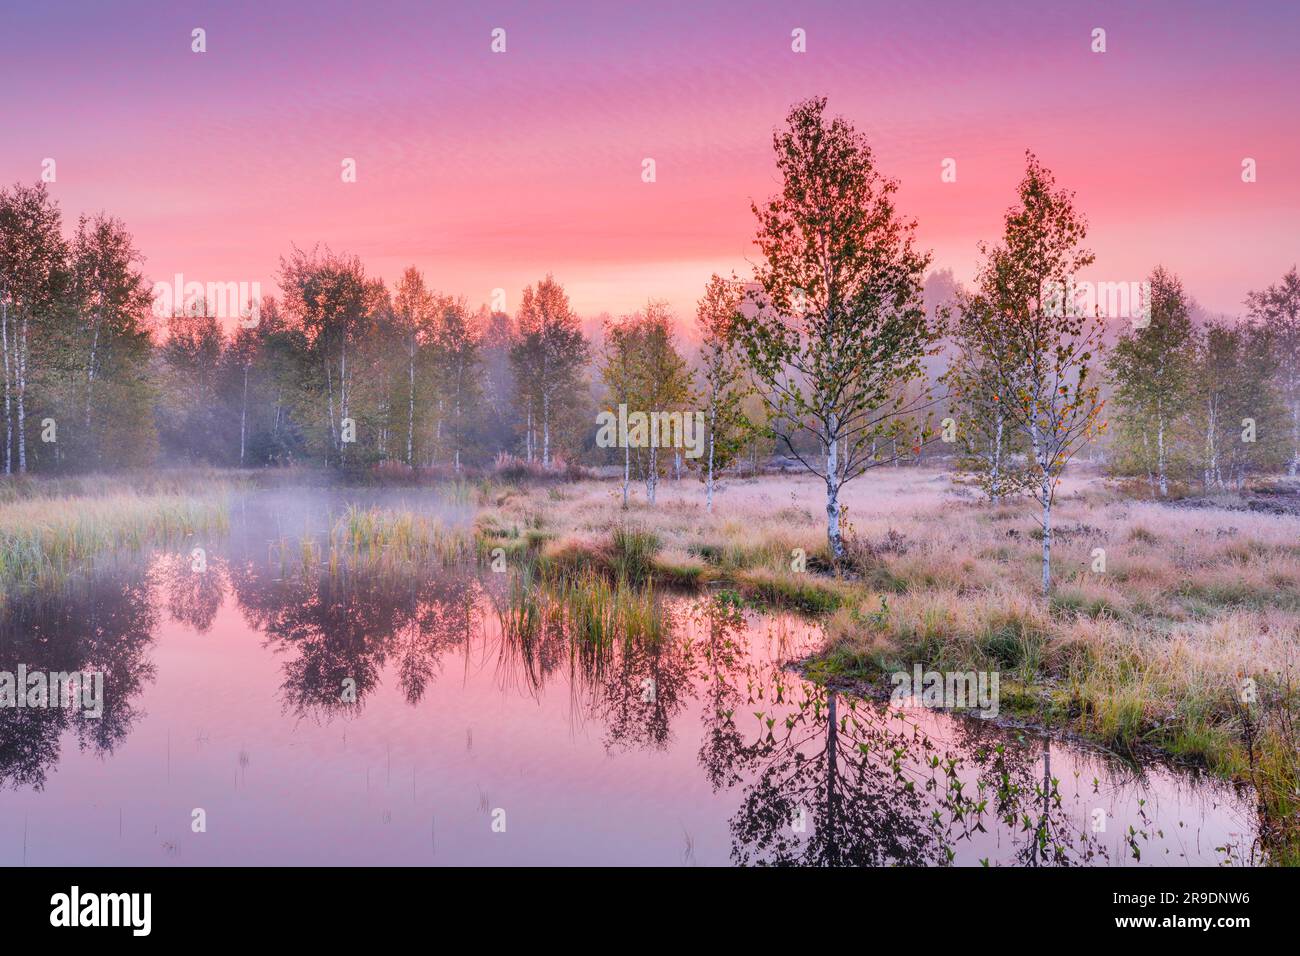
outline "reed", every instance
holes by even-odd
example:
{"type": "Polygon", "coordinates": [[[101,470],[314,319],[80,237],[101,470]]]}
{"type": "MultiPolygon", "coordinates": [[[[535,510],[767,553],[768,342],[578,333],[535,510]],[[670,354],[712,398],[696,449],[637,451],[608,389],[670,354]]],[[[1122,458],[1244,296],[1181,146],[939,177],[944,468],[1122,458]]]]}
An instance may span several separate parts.
{"type": "Polygon", "coordinates": [[[551,627],[561,631],[572,647],[579,649],[610,649],[615,646],[658,641],[665,632],[663,614],[651,579],[638,585],[622,577],[614,579],[594,568],[573,572],[527,560],[511,574],[508,594],[499,614],[504,634],[516,641],[532,644],[544,628],[551,627]]]}
{"type": "Polygon", "coordinates": [[[222,492],[203,497],[173,493],[148,493],[117,491],[105,494],[70,498],[31,496],[0,504],[0,591],[57,585],[76,572],[91,565],[96,557],[124,549],[133,551],[203,533],[224,533],[228,528],[228,498],[222,492]]]}
{"type": "Polygon", "coordinates": [[[353,571],[384,574],[389,573],[417,572],[432,566],[447,567],[479,559],[479,548],[472,532],[467,529],[450,526],[437,517],[413,512],[371,507],[363,509],[352,504],[330,529],[323,555],[318,557],[303,544],[304,565],[308,560],[327,563],[332,574],[353,571]]]}

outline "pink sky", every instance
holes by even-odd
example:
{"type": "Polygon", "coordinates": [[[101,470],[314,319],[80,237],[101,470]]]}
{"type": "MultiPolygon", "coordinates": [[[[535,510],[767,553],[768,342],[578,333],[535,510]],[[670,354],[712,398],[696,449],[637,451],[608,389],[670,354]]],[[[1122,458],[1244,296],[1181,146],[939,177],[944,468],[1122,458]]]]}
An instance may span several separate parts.
{"type": "Polygon", "coordinates": [[[392,281],[411,263],[436,287],[480,304],[501,286],[513,312],[523,286],[552,271],[583,314],[621,313],[662,297],[688,318],[711,271],[747,273],[754,227],[748,204],[775,191],[770,135],[793,102],[819,93],[870,137],[883,172],[900,180],[899,207],[918,220],[920,243],[962,280],[973,274],[979,239],[995,239],[1030,147],[1077,193],[1098,259],[1089,279],[1137,281],[1159,262],[1177,272],[1206,309],[1236,314],[1247,291],[1275,281],[1300,257],[1300,146],[1295,93],[1300,57],[1300,14],[1293,4],[1152,3],[1034,4],[760,4],[86,3],[0,12],[0,182],[35,181],[47,156],[58,162],[53,190],[68,219],[102,210],[122,217],[136,236],[150,279],[260,282],[271,292],[280,254],[319,242],[360,255],[370,270],[392,281]],[[489,51],[492,28],[507,29],[507,53],[489,51]],[[207,29],[207,53],[190,52],[192,28],[207,29]],[[1090,52],[1092,28],[1107,29],[1107,53],[1090,52]],[[358,183],[340,181],[343,158],[357,159],[358,183]],[[1242,158],[1258,161],[1258,182],[1241,182],[1242,158]],[[939,181],[944,157],[957,160],[957,183],[939,181]],[[807,31],[807,54],[789,49],[795,26],[807,31]],[[640,181],[644,157],[657,161],[657,183],[640,181]]]}

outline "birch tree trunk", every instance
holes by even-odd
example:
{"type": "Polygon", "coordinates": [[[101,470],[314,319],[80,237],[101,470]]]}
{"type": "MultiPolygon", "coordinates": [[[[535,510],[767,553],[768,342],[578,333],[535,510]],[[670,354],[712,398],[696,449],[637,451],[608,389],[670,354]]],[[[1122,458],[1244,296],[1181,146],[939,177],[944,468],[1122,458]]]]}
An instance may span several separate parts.
{"type": "Polygon", "coordinates": [[[1155,476],[1151,464],[1150,442],[1145,428],[1142,433],[1143,449],[1143,459],[1145,463],[1148,476],[1148,483],[1150,491],[1154,495],[1156,491],[1155,476]]]}
{"type": "Polygon", "coordinates": [[[838,427],[838,416],[831,412],[828,432],[826,478],[827,500],[826,506],[828,543],[834,558],[839,559],[843,557],[844,551],[841,530],[841,509],[838,497],[840,486],[839,466],[838,427]]]}
{"type": "Polygon", "coordinates": [[[1158,413],[1157,440],[1157,473],[1161,497],[1168,497],[1168,483],[1166,469],[1164,436],[1165,424],[1162,408],[1158,413]]]}
{"type": "Polygon", "coordinates": [[[9,327],[7,309],[7,303],[0,299],[0,333],[3,339],[6,437],[5,456],[5,474],[12,474],[13,419],[12,415],[11,382],[11,368],[10,347],[8,331],[9,327]]]}
{"type": "Polygon", "coordinates": [[[243,467],[245,463],[246,433],[247,397],[248,387],[248,364],[246,363],[244,367],[243,394],[241,410],[240,449],[240,466],[243,467]]]}
{"type": "Polygon", "coordinates": [[[1050,466],[1053,459],[1048,446],[1049,438],[1041,434],[1038,425],[1038,405],[1036,400],[1031,408],[1030,423],[1030,436],[1033,456],[1040,472],[1040,484],[1039,488],[1040,502],[1043,510],[1042,525],[1042,586],[1044,599],[1049,596],[1051,585],[1051,568],[1050,564],[1052,537],[1051,512],[1052,500],[1052,478],[1050,466]]]}
{"type": "Polygon", "coordinates": [[[550,463],[550,444],[549,421],[549,412],[550,404],[548,391],[544,391],[543,396],[543,448],[542,463],[544,467],[549,467],[550,463]]]}
{"type": "Polygon", "coordinates": [[[650,505],[654,506],[656,502],[656,493],[658,476],[657,473],[657,447],[651,443],[648,456],[648,465],[646,475],[647,498],[650,505]]]}
{"type": "Polygon", "coordinates": [[[990,501],[995,504],[999,499],[1001,454],[1003,441],[1004,423],[1004,416],[1000,407],[996,415],[996,425],[991,474],[990,501]]]}
{"type": "MultiPolygon", "coordinates": [[[[86,402],[85,407],[85,424],[88,440],[91,436],[91,431],[93,400],[93,387],[95,379],[97,359],[97,346],[102,320],[102,311],[97,309],[93,322],[90,348],[87,369],[86,402]]],[[[103,301],[101,289],[101,302],[103,301]]]]}
{"type": "MultiPolygon", "coordinates": [[[[1293,451],[1288,468],[1288,476],[1295,478],[1300,464],[1300,401],[1292,401],[1290,408],[1292,420],[1292,435],[1293,451]]],[[[1291,382],[1291,389],[1294,394],[1296,386],[1293,374],[1291,382]]]]}
{"type": "Polygon", "coordinates": [[[1050,593],[1051,585],[1051,570],[1052,522],[1051,506],[1052,504],[1050,475],[1044,470],[1041,489],[1043,500],[1042,586],[1044,598],[1050,593]]]}
{"type": "Polygon", "coordinates": [[[457,376],[457,382],[455,408],[455,462],[454,466],[456,473],[460,473],[461,439],[461,379],[463,372],[457,376]]]}
{"type": "Polygon", "coordinates": [[[712,513],[714,486],[714,430],[716,422],[716,401],[710,404],[710,417],[709,440],[706,485],[706,513],[712,513]]]}
{"type": "Polygon", "coordinates": [[[623,508],[625,511],[628,507],[630,476],[630,444],[624,441],[625,457],[625,462],[622,493],[623,497],[623,508]]]}
{"type": "Polygon", "coordinates": [[[332,446],[338,452],[339,438],[336,429],[333,380],[332,373],[332,362],[326,361],[327,379],[327,401],[328,409],[327,413],[328,425],[332,446]]]}
{"type": "Polygon", "coordinates": [[[21,320],[17,357],[17,433],[19,460],[18,474],[25,474],[27,470],[25,420],[25,397],[27,373],[28,347],[28,319],[25,313],[21,320]]]}
{"type": "Polygon", "coordinates": [[[415,383],[415,337],[412,335],[409,353],[410,360],[409,365],[409,390],[408,413],[408,434],[406,460],[408,465],[413,465],[413,435],[414,413],[415,383]]]}

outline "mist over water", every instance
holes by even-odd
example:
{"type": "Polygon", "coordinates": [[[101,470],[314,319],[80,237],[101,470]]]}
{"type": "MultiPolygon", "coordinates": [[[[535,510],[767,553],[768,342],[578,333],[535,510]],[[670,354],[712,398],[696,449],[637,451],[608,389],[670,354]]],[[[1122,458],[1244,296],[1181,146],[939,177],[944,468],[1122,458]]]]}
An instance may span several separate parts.
{"type": "Polygon", "coordinates": [[[98,720],[65,710],[0,710],[0,860],[1,864],[651,864],[1203,864],[1251,862],[1257,816],[1250,792],[1159,765],[1138,769],[1098,751],[932,711],[894,709],[806,683],[789,665],[820,646],[820,628],[801,618],[742,609],[716,595],[661,595],[659,639],[586,644],[549,616],[525,634],[509,623],[513,572],[433,567],[416,577],[302,570],[282,560],[280,544],[325,534],[350,503],[416,510],[455,526],[472,520],[472,508],[416,491],[294,490],[249,492],[232,501],[230,535],[106,563],[60,592],[11,600],[0,624],[0,669],[103,670],[106,708],[98,720]],[[195,546],[206,550],[207,571],[192,571],[195,546]],[[205,811],[206,833],[190,829],[194,809],[205,811]],[[355,687],[355,703],[340,695],[347,680],[355,687]]]}

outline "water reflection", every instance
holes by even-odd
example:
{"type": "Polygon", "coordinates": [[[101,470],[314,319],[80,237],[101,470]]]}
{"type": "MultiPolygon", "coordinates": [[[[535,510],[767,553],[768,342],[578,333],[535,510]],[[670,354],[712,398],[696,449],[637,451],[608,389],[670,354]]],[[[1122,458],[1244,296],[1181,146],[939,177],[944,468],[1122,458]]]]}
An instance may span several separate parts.
{"type": "Polygon", "coordinates": [[[9,602],[0,616],[0,670],[16,673],[20,665],[46,674],[102,671],[105,699],[102,716],[88,717],[81,708],[49,707],[0,707],[0,789],[26,787],[41,790],[60,757],[65,732],[69,732],[78,749],[107,757],[130,733],[139,713],[136,703],[144,686],[154,678],[154,669],[147,656],[157,618],[151,587],[142,569],[126,572],[109,588],[77,582],[56,594],[37,594],[9,602]]]}
{"type": "MultiPolygon", "coordinates": [[[[387,690],[395,690],[408,711],[457,697],[456,720],[488,727],[544,717],[560,701],[570,727],[538,737],[537,777],[513,793],[538,828],[558,810],[552,788],[561,784],[597,816],[608,793],[582,793],[587,777],[613,787],[581,743],[590,735],[605,761],[659,759],[667,779],[646,813],[668,819],[698,812],[702,781],[708,818],[725,836],[725,858],[739,865],[1079,865],[1136,862],[1210,862],[1250,855],[1254,825],[1236,818],[1247,804],[1225,787],[1158,770],[1149,776],[1076,748],[930,712],[901,711],[804,682],[787,665],[816,645],[816,627],[794,619],[757,615],[720,596],[656,598],[649,618],[625,625],[518,571],[502,574],[433,570],[413,578],[296,569],[271,558],[264,539],[246,528],[244,545],[208,556],[205,571],[196,572],[188,550],[159,555],[148,565],[118,567],[60,593],[11,601],[0,620],[0,669],[104,670],[106,709],[98,721],[67,709],[0,709],[0,788],[41,790],[61,758],[65,731],[80,749],[107,759],[131,733],[157,675],[150,658],[162,615],[203,642],[191,647],[196,669],[230,651],[232,610],[262,646],[247,667],[278,671],[278,707],[290,723],[376,725],[387,734],[406,734],[412,747],[435,746],[403,724],[387,690]]],[[[663,860],[654,822],[625,814],[609,824],[623,829],[620,863],[663,860]]],[[[469,774],[444,749],[432,755],[437,773],[478,802],[483,765],[469,774]]],[[[168,705],[167,723],[221,722],[228,712],[198,701],[168,705]]],[[[687,833],[684,858],[707,857],[707,835],[687,833]]],[[[650,614],[631,593],[608,595],[611,604],[650,614]]],[[[347,759],[315,748],[312,767],[347,759]]]]}
{"type": "Polygon", "coordinates": [[[742,640],[749,623],[740,611],[717,600],[700,608],[707,624],[707,661],[713,704],[706,712],[706,740],[699,757],[716,789],[740,789],[742,808],[730,819],[734,863],[825,866],[942,865],[954,861],[961,846],[993,825],[1003,827],[1016,847],[1016,861],[1024,864],[1088,862],[1098,850],[1089,835],[1070,825],[1053,781],[1035,779],[1035,763],[1028,747],[1009,747],[977,723],[949,722],[961,735],[959,747],[943,747],[911,716],[802,681],[774,662],[757,664],[746,657],[742,640]],[[737,727],[738,714],[745,725],[757,723],[757,731],[745,735],[737,727]]]}
{"type": "Polygon", "coordinates": [[[229,568],[229,579],[235,600],[249,625],[266,635],[267,648],[284,657],[284,707],[297,716],[321,717],[362,707],[378,686],[386,664],[395,663],[406,702],[418,705],[438,673],[442,657],[449,649],[465,646],[475,631],[481,602],[478,583],[470,577],[444,574],[417,581],[403,581],[359,575],[335,576],[327,572],[281,576],[277,570],[249,562],[229,568]]]}

